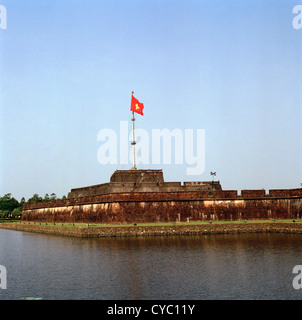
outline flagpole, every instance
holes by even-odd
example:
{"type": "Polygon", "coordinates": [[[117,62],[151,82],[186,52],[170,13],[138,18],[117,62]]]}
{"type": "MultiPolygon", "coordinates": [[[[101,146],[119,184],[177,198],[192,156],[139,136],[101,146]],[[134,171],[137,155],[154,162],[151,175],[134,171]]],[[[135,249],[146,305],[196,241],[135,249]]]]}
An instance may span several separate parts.
{"type": "MultiPolygon", "coordinates": [[[[133,164],[131,170],[136,170],[135,157],[135,143],[136,145],[135,138],[135,131],[134,122],[135,120],[134,113],[132,110],[132,127],[133,139],[131,143],[132,144],[133,158],[133,164]]],[[[132,96],[134,94],[133,90],[132,92],[132,96]]]]}

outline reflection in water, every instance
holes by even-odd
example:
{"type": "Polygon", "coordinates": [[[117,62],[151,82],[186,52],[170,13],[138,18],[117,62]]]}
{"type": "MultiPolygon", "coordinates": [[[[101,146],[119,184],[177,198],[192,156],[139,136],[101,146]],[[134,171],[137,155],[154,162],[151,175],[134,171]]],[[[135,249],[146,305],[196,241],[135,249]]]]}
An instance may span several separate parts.
{"type": "Polygon", "coordinates": [[[7,268],[7,290],[0,290],[0,299],[19,299],[29,297],[40,297],[47,299],[193,299],[301,299],[302,293],[292,287],[293,274],[292,270],[295,265],[302,265],[302,249],[301,245],[302,235],[275,234],[215,235],[165,237],[82,239],[34,234],[0,229],[0,264],[7,268]]]}

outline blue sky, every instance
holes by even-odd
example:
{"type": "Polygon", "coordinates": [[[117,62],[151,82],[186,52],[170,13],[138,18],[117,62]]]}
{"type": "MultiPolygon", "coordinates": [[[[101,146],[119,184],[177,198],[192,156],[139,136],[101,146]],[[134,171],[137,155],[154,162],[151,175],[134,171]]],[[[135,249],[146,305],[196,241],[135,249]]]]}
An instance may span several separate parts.
{"type": "Polygon", "coordinates": [[[37,193],[42,196],[54,192],[60,197],[74,188],[107,182],[115,169],[129,169],[131,165],[110,164],[102,165],[97,160],[97,153],[100,146],[97,136],[99,131],[107,127],[119,133],[120,121],[129,121],[129,131],[131,124],[130,101],[132,89],[145,107],[143,117],[137,116],[136,127],[145,129],[151,134],[152,129],[205,129],[205,169],[202,175],[186,176],[186,164],[138,165],[138,168],[163,168],[165,181],[182,181],[211,180],[210,171],[216,171],[223,188],[233,190],[251,189],[298,188],[302,182],[302,30],[293,29],[293,8],[299,2],[287,0],[282,1],[204,0],[193,1],[161,0],[84,0],[26,0],[0,0],[7,10],[7,30],[0,29],[0,195],[10,193],[19,200],[23,195],[26,199],[37,193]]]}

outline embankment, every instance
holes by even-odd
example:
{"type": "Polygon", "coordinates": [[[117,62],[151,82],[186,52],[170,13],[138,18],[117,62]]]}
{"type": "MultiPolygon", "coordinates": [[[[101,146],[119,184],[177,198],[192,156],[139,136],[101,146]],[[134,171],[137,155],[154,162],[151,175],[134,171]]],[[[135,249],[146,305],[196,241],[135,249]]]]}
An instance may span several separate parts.
{"type": "Polygon", "coordinates": [[[159,225],[129,226],[123,226],[81,227],[73,226],[45,225],[22,223],[1,223],[0,228],[21,231],[55,235],[67,236],[85,238],[116,237],[130,237],[153,236],[197,235],[210,234],[257,233],[302,233],[302,223],[298,222],[244,222],[232,223],[215,223],[191,224],[159,225]]]}

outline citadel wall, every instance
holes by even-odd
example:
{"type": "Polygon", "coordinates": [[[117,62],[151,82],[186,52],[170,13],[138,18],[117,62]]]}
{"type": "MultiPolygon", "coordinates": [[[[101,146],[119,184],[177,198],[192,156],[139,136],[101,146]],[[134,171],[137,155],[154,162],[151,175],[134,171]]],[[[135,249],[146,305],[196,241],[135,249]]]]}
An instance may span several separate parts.
{"type": "Polygon", "coordinates": [[[265,190],[242,190],[240,195],[235,190],[193,191],[171,192],[129,192],[87,196],[33,204],[24,205],[22,216],[22,221],[67,222],[75,223],[77,222],[113,224],[126,223],[196,221],[223,220],[281,219],[298,219],[302,217],[302,188],[297,189],[271,190],[266,195],[265,190]]]}

